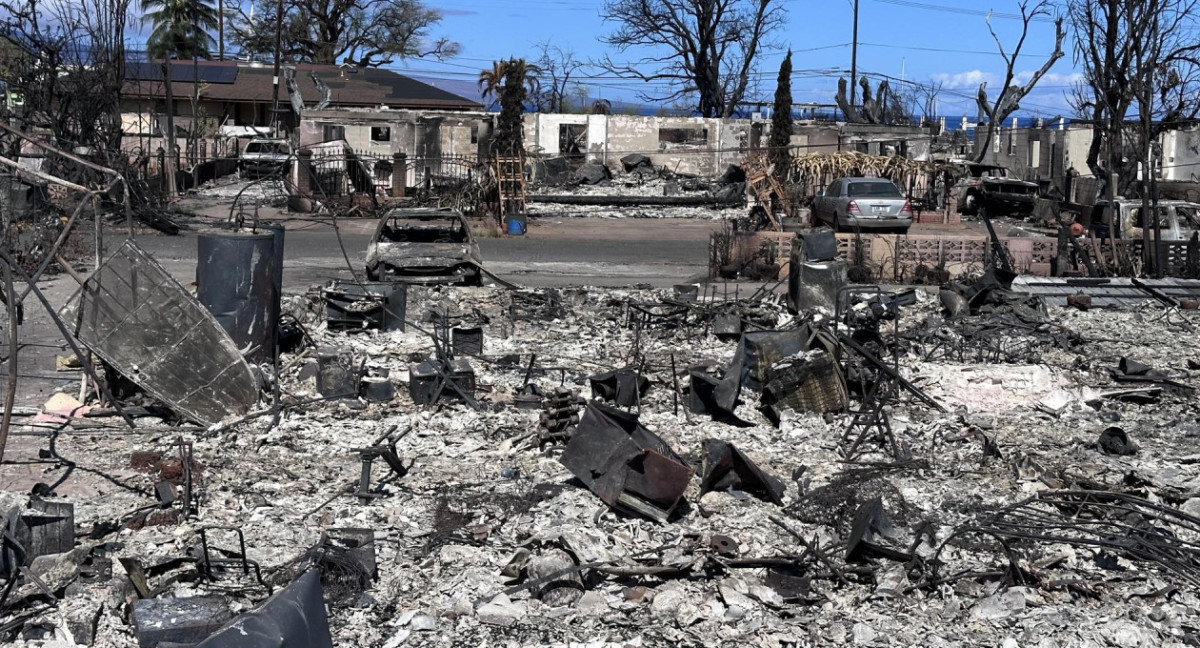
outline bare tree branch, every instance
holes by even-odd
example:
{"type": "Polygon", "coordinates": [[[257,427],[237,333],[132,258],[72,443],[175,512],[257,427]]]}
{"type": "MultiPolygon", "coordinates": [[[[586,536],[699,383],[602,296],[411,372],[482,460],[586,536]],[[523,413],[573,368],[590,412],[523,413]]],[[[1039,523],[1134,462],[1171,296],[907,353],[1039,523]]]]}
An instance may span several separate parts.
{"type": "Polygon", "coordinates": [[[1016,66],[1028,36],[1031,23],[1052,15],[1053,4],[1048,0],[1041,0],[1031,8],[1028,0],[1022,0],[1019,5],[1022,23],[1021,33],[1011,53],[1007,52],[1001,40],[992,27],[989,16],[987,24],[1006,66],[1003,84],[994,101],[989,101],[986,82],[980,85],[976,101],[980,110],[988,119],[982,126],[983,134],[977,141],[974,157],[975,161],[982,161],[987,154],[992,139],[1003,125],[1005,120],[1020,108],[1020,101],[1029,94],[1059,59],[1063,58],[1062,44],[1066,35],[1061,16],[1055,17],[1055,48],[1049,57],[1024,85],[1014,84],[1017,72],[1016,66]]]}
{"type": "Polygon", "coordinates": [[[664,93],[643,92],[640,97],[645,101],[663,102],[696,95],[698,113],[707,117],[730,117],[744,99],[762,50],[777,47],[766,39],[783,25],[784,10],[781,0],[606,0],[602,15],[605,20],[617,24],[617,29],[601,39],[621,53],[631,48],[651,48],[661,50],[668,54],[647,56],[634,63],[616,63],[607,56],[597,65],[611,72],[649,82],[666,82],[675,89],[664,93]]]}

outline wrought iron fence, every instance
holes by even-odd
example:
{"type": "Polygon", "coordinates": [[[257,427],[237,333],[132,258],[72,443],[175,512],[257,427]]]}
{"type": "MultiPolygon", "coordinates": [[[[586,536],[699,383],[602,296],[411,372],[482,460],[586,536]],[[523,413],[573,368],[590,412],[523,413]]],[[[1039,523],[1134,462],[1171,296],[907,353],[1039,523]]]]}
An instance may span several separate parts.
{"type": "Polygon", "coordinates": [[[414,188],[432,195],[456,190],[465,182],[471,183],[486,182],[491,173],[484,163],[475,156],[443,156],[441,157],[418,157],[409,160],[410,176],[414,188]]]}
{"type": "Polygon", "coordinates": [[[312,181],[314,193],[328,197],[343,197],[356,194],[374,196],[387,194],[392,188],[394,163],[391,156],[365,151],[358,151],[345,146],[319,146],[312,146],[312,181]]]}

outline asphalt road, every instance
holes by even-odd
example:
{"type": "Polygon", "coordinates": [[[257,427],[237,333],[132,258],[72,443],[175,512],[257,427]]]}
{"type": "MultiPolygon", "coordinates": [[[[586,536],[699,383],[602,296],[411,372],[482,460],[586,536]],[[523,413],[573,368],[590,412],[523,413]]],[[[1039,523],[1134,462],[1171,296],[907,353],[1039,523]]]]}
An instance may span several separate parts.
{"type": "MultiPolygon", "coordinates": [[[[479,237],[479,243],[486,267],[498,276],[518,284],[538,286],[587,285],[626,287],[641,283],[663,288],[678,283],[700,280],[707,272],[709,234],[720,226],[716,220],[571,218],[550,220],[532,220],[527,236],[479,237]]],[[[286,222],[284,291],[300,291],[330,279],[349,279],[346,257],[358,272],[375,222],[363,220],[341,220],[336,232],[329,223],[295,219],[286,222]]],[[[194,280],[198,229],[207,225],[200,221],[180,236],[141,235],[137,242],[185,284],[194,280]]]]}
{"type": "MultiPolygon", "coordinates": [[[[528,235],[516,237],[477,232],[486,267],[495,274],[518,285],[541,286],[588,285],[626,288],[638,284],[660,287],[701,280],[707,273],[708,244],[710,233],[720,228],[720,221],[704,219],[544,217],[531,220],[528,235]]],[[[376,221],[363,219],[340,221],[336,231],[330,224],[263,210],[262,217],[282,219],[286,227],[284,292],[299,293],[333,279],[350,279],[346,256],[357,272],[363,270],[363,257],[376,221]]],[[[70,353],[50,318],[31,297],[20,335],[23,347],[20,354],[17,405],[41,405],[55,390],[78,391],[78,373],[54,373],[54,355],[70,353]]],[[[197,232],[228,218],[229,202],[191,198],[190,211],[199,217],[183,221],[191,228],[176,237],[149,232],[138,233],[137,242],[185,286],[194,282],[197,258],[197,232]]],[[[39,283],[55,310],[62,307],[79,286],[66,275],[59,275],[39,283]]],[[[123,241],[123,234],[110,230],[106,243],[110,249],[123,241]]],[[[79,269],[86,272],[90,262],[79,269]]]]}

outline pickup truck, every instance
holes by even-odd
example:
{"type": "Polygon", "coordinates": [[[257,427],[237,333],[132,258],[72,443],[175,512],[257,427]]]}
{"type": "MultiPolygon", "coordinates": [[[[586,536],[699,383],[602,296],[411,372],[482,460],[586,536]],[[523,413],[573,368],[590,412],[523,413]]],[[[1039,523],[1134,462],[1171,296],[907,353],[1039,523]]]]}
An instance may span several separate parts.
{"type": "Polygon", "coordinates": [[[1034,211],[1038,194],[1038,184],[1009,177],[1007,168],[1002,166],[973,163],[961,163],[959,167],[961,176],[955,188],[957,208],[960,213],[967,215],[977,215],[982,218],[1001,216],[1027,216],[1034,211]]]}
{"type": "Polygon", "coordinates": [[[911,205],[897,186],[890,180],[878,178],[848,177],[836,179],[823,191],[812,199],[812,214],[814,221],[826,223],[837,231],[869,230],[874,231],[907,231],[913,221],[911,205]]]}

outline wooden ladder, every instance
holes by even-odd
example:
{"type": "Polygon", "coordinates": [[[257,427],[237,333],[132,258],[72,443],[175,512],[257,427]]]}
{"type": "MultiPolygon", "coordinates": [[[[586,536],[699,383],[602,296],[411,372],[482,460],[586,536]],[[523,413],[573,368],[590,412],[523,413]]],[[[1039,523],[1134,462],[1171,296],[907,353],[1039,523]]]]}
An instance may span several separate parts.
{"type": "Polygon", "coordinates": [[[786,214],[790,214],[791,210],[781,186],[769,171],[769,166],[765,156],[755,156],[746,158],[745,165],[748,186],[758,202],[766,211],[773,228],[777,231],[783,230],[781,224],[774,214],[774,207],[777,203],[786,214]],[[772,200],[772,195],[776,196],[777,200],[772,200]]]}
{"type": "Polygon", "coordinates": [[[496,176],[499,194],[501,214],[526,212],[526,189],[524,171],[524,161],[522,157],[496,157],[496,176]]]}

